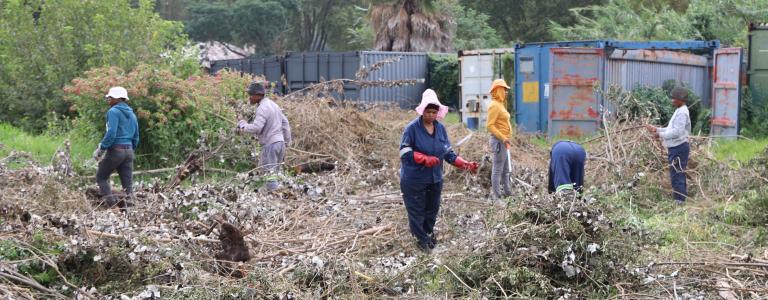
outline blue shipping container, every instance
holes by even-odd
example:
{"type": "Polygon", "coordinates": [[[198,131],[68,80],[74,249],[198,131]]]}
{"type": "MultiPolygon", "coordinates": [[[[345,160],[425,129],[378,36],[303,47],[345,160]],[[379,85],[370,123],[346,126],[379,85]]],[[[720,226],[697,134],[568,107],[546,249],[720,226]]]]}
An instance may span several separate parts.
{"type": "MultiPolygon", "coordinates": [[[[637,42],[604,40],[589,41],[555,42],[520,44],[515,46],[515,117],[518,128],[524,132],[536,132],[543,133],[548,132],[550,126],[549,121],[552,116],[550,109],[550,97],[553,92],[550,83],[552,67],[557,67],[552,64],[552,50],[559,48],[591,48],[604,50],[596,52],[599,58],[595,58],[585,53],[572,55],[568,53],[562,53],[565,59],[578,60],[585,58],[600,69],[590,71],[593,78],[599,81],[605,87],[605,80],[610,80],[606,75],[611,64],[607,63],[608,56],[616,49],[684,50],[700,54],[712,54],[713,50],[720,47],[719,41],[687,41],[679,42],[673,41],[637,42]]],[[[566,115],[562,123],[556,124],[558,131],[563,131],[575,121],[582,124],[591,124],[582,129],[586,131],[591,131],[595,129],[593,119],[588,112],[589,107],[582,107],[575,110],[577,116],[566,115]],[[580,109],[584,111],[586,117],[582,117],[580,109]]],[[[558,87],[563,95],[570,94],[569,90],[586,88],[573,85],[571,81],[565,80],[558,87]]],[[[574,61],[574,68],[566,69],[557,76],[564,76],[579,75],[580,69],[578,61],[574,61]]],[[[595,95],[593,99],[585,99],[584,104],[597,101],[596,106],[604,104],[595,95]]],[[[599,110],[599,107],[593,107],[592,110],[599,110]]],[[[559,114],[555,114],[554,119],[558,118],[559,114]]],[[[634,83],[621,83],[625,84],[634,85],[634,83]]]]}

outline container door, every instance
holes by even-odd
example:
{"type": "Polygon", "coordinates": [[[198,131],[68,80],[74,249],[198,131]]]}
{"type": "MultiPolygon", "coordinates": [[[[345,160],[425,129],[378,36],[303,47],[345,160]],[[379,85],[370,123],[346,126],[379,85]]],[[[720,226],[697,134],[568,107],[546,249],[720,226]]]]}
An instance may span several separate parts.
{"type": "Polygon", "coordinates": [[[463,56],[460,59],[460,66],[461,82],[460,82],[462,101],[460,109],[462,117],[462,121],[467,125],[471,117],[480,126],[484,127],[487,112],[483,108],[491,101],[489,91],[492,82],[494,78],[493,65],[493,54],[477,54],[479,55],[463,56]]]}
{"type": "Polygon", "coordinates": [[[711,135],[735,139],[739,133],[738,123],[740,104],[740,70],[742,58],[742,48],[724,48],[715,50],[714,55],[712,106],[711,135]]]}
{"type": "Polygon", "coordinates": [[[597,132],[600,127],[600,97],[594,90],[595,84],[601,84],[604,71],[604,50],[600,48],[550,48],[550,78],[551,95],[549,101],[549,119],[548,133],[550,137],[579,137],[597,132]]]}
{"type": "Polygon", "coordinates": [[[519,129],[524,132],[539,132],[543,131],[542,125],[539,118],[540,110],[540,79],[541,75],[539,66],[541,63],[539,56],[540,48],[524,48],[516,50],[515,59],[515,82],[514,86],[515,92],[515,121],[519,129]]]}
{"type": "Polygon", "coordinates": [[[768,24],[753,24],[750,26],[749,39],[748,63],[749,67],[748,73],[749,77],[748,81],[754,104],[763,104],[768,103],[768,24]]]}

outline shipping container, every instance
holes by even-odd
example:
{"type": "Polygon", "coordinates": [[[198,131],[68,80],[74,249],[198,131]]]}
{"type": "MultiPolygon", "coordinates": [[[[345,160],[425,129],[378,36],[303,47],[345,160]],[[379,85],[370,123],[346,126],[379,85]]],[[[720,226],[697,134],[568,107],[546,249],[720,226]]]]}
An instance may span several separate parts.
{"type": "Polygon", "coordinates": [[[264,76],[267,81],[275,83],[277,91],[281,93],[284,89],[281,78],[283,74],[283,58],[280,56],[270,56],[266,57],[227,60],[211,61],[210,73],[214,74],[223,69],[228,69],[232,71],[236,71],[253,75],[259,75],[264,76]]]}
{"type": "Polygon", "coordinates": [[[712,87],[712,93],[713,97],[711,109],[712,110],[711,131],[712,136],[736,139],[739,134],[739,115],[741,102],[740,83],[741,76],[742,48],[727,48],[714,50],[714,63],[712,87]]]}
{"type": "Polygon", "coordinates": [[[400,59],[384,65],[377,70],[370,71],[363,81],[419,80],[420,82],[414,85],[408,85],[388,87],[373,87],[359,88],[355,83],[345,83],[343,95],[333,95],[340,99],[363,102],[371,104],[382,103],[396,103],[403,108],[411,108],[417,106],[426,87],[425,82],[428,75],[428,57],[426,53],[363,51],[355,52],[321,52],[299,53],[290,52],[285,56],[286,92],[296,91],[325,80],[344,79],[355,79],[357,70],[368,68],[378,62],[398,58],[400,59]]]}
{"type": "MultiPolygon", "coordinates": [[[[477,129],[485,126],[488,106],[492,100],[489,91],[492,81],[499,78],[504,78],[505,69],[513,70],[514,66],[514,61],[511,62],[509,66],[505,66],[504,55],[514,55],[514,48],[499,48],[497,49],[490,49],[459,51],[460,76],[460,110],[462,122],[470,129],[477,129]]],[[[512,78],[505,78],[511,81],[512,78]]]]}
{"type": "Polygon", "coordinates": [[[675,80],[688,86],[702,101],[703,105],[709,107],[712,90],[712,59],[714,52],[720,45],[718,41],[648,42],[608,41],[588,41],[521,44],[515,47],[515,90],[516,122],[521,131],[547,133],[551,136],[578,136],[593,133],[600,128],[602,111],[611,108],[593,89],[605,89],[610,86],[619,86],[626,90],[631,90],[638,86],[661,86],[666,80],[675,80]]]}
{"type": "Polygon", "coordinates": [[[747,80],[752,96],[756,103],[768,103],[768,23],[751,23],[749,27],[748,62],[747,80]]]}
{"type": "MultiPolygon", "coordinates": [[[[384,103],[395,103],[404,108],[412,108],[419,104],[421,95],[426,88],[425,83],[429,73],[427,53],[400,52],[358,51],[356,52],[289,52],[282,56],[215,61],[211,63],[210,73],[214,74],[222,69],[228,69],[254,75],[264,75],[269,82],[276,82],[279,93],[288,93],[300,90],[322,81],[338,79],[345,79],[354,80],[358,70],[371,67],[375,63],[387,60],[393,60],[375,70],[369,71],[364,81],[418,80],[415,85],[398,85],[360,88],[354,82],[345,82],[343,93],[334,93],[330,95],[338,99],[363,102],[371,104],[384,103]]],[[[433,54],[437,55],[454,55],[452,54],[433,54]]]]}

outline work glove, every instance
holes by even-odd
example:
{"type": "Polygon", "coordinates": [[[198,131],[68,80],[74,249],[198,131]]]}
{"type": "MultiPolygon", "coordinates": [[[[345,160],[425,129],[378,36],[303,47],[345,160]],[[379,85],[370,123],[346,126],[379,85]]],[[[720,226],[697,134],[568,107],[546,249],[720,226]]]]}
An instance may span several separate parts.
{"type": "Polygon", "coordinates": [[[467,170],[471,173],[476,173],[479,166],[478,163],[474,162],[469,162],[458,156],[454,162],[454,166],[458,168],[463,170],[467,170]]]}
{"type": "Polygon", "coordinates": [[[237,133],[241,133],[244,131],[244,127],[248,124],[247,121],[243,120],[240,120],[237,124],[235,128],[234,127],[234,132],[237,133]]]}
{"type": "Polygon", "coordinates": [[[431,168],[439,164],[439,160],[438,158],[433,156],[429,156],[420,152],[418,152],[414,151],[414,159],[417,164],[420,164],[425,166],[426,167],[431,168]]]}
{"type": "Polygon", "coordinates": [[[92,156],[95,161],[100,161],[102,154],[103,156],[104,150],[101,149],[101,145],[99,145],[93,153],[92,156]]]}

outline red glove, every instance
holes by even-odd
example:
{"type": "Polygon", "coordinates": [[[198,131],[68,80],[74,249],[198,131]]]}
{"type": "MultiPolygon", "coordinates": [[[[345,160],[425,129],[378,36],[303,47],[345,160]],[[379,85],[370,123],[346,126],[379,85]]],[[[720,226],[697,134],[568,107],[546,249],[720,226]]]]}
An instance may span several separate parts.
{"type": "Polygon", "coordinates": [[[439,160],[438,158],[433,156],[429,156],[420,152],[418,152],[414,151],[414,159],[417,164],[420,164],[425,166],[429,168],[433,167],[439,164],[439,160]]]}
{"type": "Polygon", "coordinates": [[[458,156],[454,162],[454,166],[458,168],[463,170],[467,170],[471,173],[476,173],[479,166],[476,162],[469,162],[458,156]]]}

